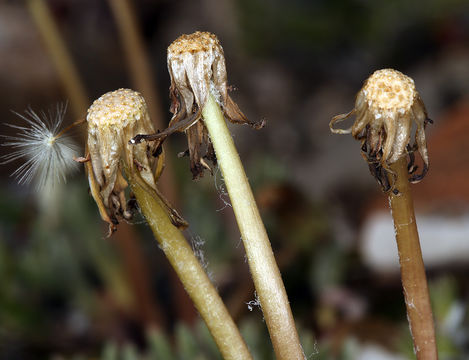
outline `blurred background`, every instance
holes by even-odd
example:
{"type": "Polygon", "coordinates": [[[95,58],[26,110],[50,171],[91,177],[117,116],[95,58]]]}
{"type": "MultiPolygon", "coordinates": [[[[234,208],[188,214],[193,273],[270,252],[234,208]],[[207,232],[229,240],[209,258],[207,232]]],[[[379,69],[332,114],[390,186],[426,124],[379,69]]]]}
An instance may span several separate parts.
{"type": "MultiPolygon", "coordinates": [[[[392,224],[386,199],[361,157],[359,144],[349,136],[330,135],[328,124],[332,116],[352,110],[356,94],[367,77],[377,69],[392,67],[413,78],[434,124],[426,128],[431,168],[425,180],[413,187],[418,222],[434,310],[441,359],[469,359],[469,182],[469,2],[461,0],[398,1],[248,0],[155,1],[143,0],[38,0],[0,2],[0,118],[3,123],[22,125],[24,121],[10,111],[53,111],[59,103],[68,103],[66,125],[86,116],[86,108],[103,93],[123,87],[141,91],[148,102],[152,118],[161,130],[170,119],[165,48],[180,35],[198,30],[215,32],[224,47],[229,83],[235,88],[231,95],[250,120],[267,119],[267,126],[260,131],[229,125],[251,182],[279,264],[308,359],[413,359],[412,345],[406,318],[392,224]]],[[[32,187],[18,185],[9,175],[21,164],[12,162],[1,167],[0,209],[0,359],[220,359],[220,355],[185,292],[142,219],[120,225],[116,235],[105,239],[107,230],[88,191],[88,182],[82,169],[54,191],[36,193],[32,187]]],[[[274,359],[260,309],[255,304],[255,295],[236,223],[219,172],[193,183],[187,158],[177,157],[187,146],[184,136],[173,136],[166,146],[168,164],[160,186],[191,226],[185,233],[234,317],[256,359],[274,359]]],[[[84,129],[75,129],[76,141],[83,147],[84,129]]],[[[13,129],[1,124],[3,135],[14,135],[13,129]]],[[[1,147],[3,156],[11,150],[1,147]]]]}

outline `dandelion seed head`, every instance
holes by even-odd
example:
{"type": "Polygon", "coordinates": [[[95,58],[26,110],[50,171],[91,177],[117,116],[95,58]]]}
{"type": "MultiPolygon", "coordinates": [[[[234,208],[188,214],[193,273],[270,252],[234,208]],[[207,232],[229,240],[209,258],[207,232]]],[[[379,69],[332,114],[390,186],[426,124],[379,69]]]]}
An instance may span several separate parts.
{"type": "Polygon", "coordinates": [[[4,140],[2,146],[10,147],[12,151],[0,158],[0,164],[5,164],[20,160],[25,161],[12,174],[21,185],[28,185],[34,182],[37,192],[47,187],[53,187],[61,183],[66,183],[66,176],[78,168],[73,158],[78,153],[79,148],[69,135],[60,133],[66,109],[66,105],[58,105],[55,111],[37,113],[30,108],[25,111],[24,115],[13,112],[26,122],[25,126],[13,124],[4,124],[18,131],[14,136],[0,135],[4,140]]]}

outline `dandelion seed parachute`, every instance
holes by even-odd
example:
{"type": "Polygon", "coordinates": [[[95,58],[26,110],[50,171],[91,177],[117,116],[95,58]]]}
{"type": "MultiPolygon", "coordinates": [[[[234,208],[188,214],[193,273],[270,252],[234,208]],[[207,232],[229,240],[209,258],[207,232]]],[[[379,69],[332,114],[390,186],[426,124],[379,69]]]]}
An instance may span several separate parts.
{"type": "Polygon", "coordinates": [[[66,182],[67,175],[78,168],[73,158],[79,151],[79,148],[68,135],[61,133],[61,129],[66,109],[66,105],[58,105],[56,111],[51,111],[47,114],[42,111],[39,115],[31,109],[27,109],[24,115],[13,112],[28,123],[26,127],[12,124],[4,124],[20,131],[14,136],[0,135],[5,141],[0,145],[10,147],[14,150],[1,157],[2,165],[21,159],[26,161],[10,175],[15,177],[20,185],[34,183],[37,191],[66,182]]]}

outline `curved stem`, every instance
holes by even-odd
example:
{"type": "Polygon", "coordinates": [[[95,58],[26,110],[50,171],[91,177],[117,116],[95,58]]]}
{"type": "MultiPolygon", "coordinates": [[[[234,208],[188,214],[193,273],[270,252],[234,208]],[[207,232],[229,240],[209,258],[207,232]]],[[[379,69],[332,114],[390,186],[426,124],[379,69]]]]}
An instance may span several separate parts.
{"type": "Polygon", "coordinates": [[[301,359],[305,358],[299,339],[283,282],[273,254],[269,239],[259,213],[256,203],[239,157],[219,106],[211,94],[202,111],[204,122],[208,130],[231,201],[242,238],[256,290],[267,325],[276,355],[278,359],[301,359]]]}
{"type": "Polygon", "coordinates": [[[235,359],[239,360],[252,359],[248,349],[237,328],[220,297],[205,272],[180,230],[173,225],[157,195],[150,187],[144,185],[137,175],[128,174],[130,185],[139,205],[161,248],[170,262],[202,317],[206,323],[224,359],[235,359]]]}
{"type": "Polygon", "coordinates": [[[42,38],[48,50],[68,96],[70,97],[72,108],[76,118],[80,118],[84,116],[89,105],[89,101],[85,90],[75,66],[60,34],[61,34],[51,14],[47,4],[42,0],[28,0],[27,3],[29,10],[39,30],[42,38]]]}
{"type": "Polygon", "coordinates": [[[425,271],[419,240],[419,236],[415,219],[412,196],[408,178],[407,163],[406,158],[402,158],[390,166],[392,172],[396,173],[396,189],[400,192],[396,195],[391,192],[389,196],[398,248],[402,282],[410,330],[413,340],[415,353],[418,359],[432,360],[438,359],[433,318],[425,271]]]}

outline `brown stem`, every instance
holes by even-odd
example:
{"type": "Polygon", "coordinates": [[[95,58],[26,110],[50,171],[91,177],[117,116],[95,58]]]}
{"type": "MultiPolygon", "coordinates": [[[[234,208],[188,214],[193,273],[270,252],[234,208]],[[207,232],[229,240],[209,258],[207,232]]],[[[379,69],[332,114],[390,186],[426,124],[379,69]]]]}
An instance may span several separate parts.
{"type": "Polygon", "coordinates": [[[86,113],[89,103],[84,86],[81,81],[76,68],[66,47],[60,32],[46,3],[42,0],[28,0],[27,3],[29,10],[36,24],[62,82],[67,94],[70,98],[71,104],[75,117],[80,118],[86,113]]]}
{"type": "Polygon", "coordinates": [[[114,239],[117,246],[122,257],[122,262],[129,285],[132,290],[134,299],[134,310],[138,316],[141,323],[150,326],[157,326],[161,328],[165,328],[166,318],[165,313],[161,306],[153,295],[150,284],[151,284],[148,268],[147,260],[143,254],[143,250],[133,228],[128,224],[122,222],[119,226],[119,230],[114,235],[114,239]]]}
{"type": "Polygon", "coordinates": [[[398,191],[397,195],[390,192],[389,199],[393,217],[400,264],[402,282],[408,319],[417,359],[428,360],[438,359],[433,318],[425,271],[419,240],[418,232],[415,218],[406,159],[402,158],[390,166],[391,171],[394,172],[396,180],[395,187],[398,191]]]}

